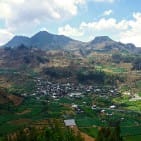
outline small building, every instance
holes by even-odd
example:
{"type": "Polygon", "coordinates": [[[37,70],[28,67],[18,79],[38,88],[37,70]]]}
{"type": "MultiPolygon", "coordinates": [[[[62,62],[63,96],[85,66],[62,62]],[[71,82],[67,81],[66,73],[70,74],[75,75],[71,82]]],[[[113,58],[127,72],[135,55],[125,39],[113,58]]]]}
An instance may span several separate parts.
{"type": "Polygon", "coordinates": [[[114,105],[112,105],[108,108],[113,109],[117,107],[114,105]]]}
{"type": "Polygon", "coordinates": [[[78,105],[74,104],[72,104],[72,108],[78,108],[78,105]]]}
{"type": "Polygon", "coordinates": [[[64,120],[65,126],[67,126],[71,127],[76,126],[75,120],[73,119],[67,119],[69,120],[64,120]]]}
{"type": "Polygon", "coordinates": [[[73,93],[69,94],[70,97],[74,97],[78,98],[82,97],[82,93],[78,92],[73,93]]]}
{"type": "Polygon", "coordinates": [[[97,108],[96,105],[92,105],[91,108],[93,110],[97,108]]]}
{"type": "Polygon", "coordinates": [[[99,112],[104,113],[105,113],[105,110],[103,109],[99,112]]]}

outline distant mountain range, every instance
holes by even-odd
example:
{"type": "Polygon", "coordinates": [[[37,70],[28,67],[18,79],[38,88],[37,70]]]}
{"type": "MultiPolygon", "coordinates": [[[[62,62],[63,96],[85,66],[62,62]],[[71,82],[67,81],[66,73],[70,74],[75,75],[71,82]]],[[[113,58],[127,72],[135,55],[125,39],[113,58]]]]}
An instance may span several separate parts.
{"type": "Polygon", "coordinates": [[[77,41],[63,35],[57,35],[49,33],[45,31],[41,31],[39,32],[30,38],[29,37],[21,36],[16,36],[12,38],[9,42],[4,45],[4,47],[17,47],[21,45],[30,46],[43,49],[58,49],[63,48],[69,46],[76,45],[74,44],[78,45],[82,42],[78,41],[77,41]]]}
{"type": "Polygon", "coordinates": [[[104,52],[116,50],[121,51],[136,52],[141,49],[139,49],[133,44],[124,44],[120,42],[117,42],[111,39],[107,36],[101,36],[97,37],[93,40],[89,42],[83,42],[69,38],[69,37],[62,35],[57,35],[49,33],[45,31],[41,31],[39,32],[30,38],[29,37],[21,36],[16,36],[11,39],[8,43],[7,43],[2,47],[17,47],[21,45],[24,45],[28,47],[33,47],[48,50],[63,49],[73,51],[79,51],[79,50],[85,54],[92,51],[99,51],[104,52]]]}

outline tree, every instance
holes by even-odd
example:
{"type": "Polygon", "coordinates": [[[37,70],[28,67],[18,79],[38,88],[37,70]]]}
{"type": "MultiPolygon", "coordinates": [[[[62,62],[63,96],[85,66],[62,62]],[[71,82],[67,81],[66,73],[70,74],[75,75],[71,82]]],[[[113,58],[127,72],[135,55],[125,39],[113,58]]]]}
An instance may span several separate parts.
{"type": "Polygon", "coordinates": [[[141,70],[141,57],[137,57],[137,59],[136,57],[132,63],[132,67],[133,65],[132,69],[135,70],[141,70]]]}
{"type": "Polygon", "coordinates": [[[9,136],[5,138],[4,137],[2,141],[84,141],[84,140],[80,134],[78,131],[78,133],[74,133],[74,132],[71,128],[65,127],[62,125],[61,125],[60,121],[56,120],[51,120],[49,121],[48,122],[48,123],[47,127],[29,127],[25,129],[21,130],[18,131],[10,136],[9,136]],[[15,138],[12,137],[15,135],[15,138]]]}
{"type": "Polygon", "coordinates": [[[120,135],[120,126],[119,125],[115,127],[101,127],[98,133],[98,135],[96,139],[96,141],[122,141],[122,137],[120,135]]]}
{"type": "Polygon", "coordinates": [[[112,57],[113,62],[118,64],[119,62],[120,64],[121,59],[121,55],[116,53],[117,54],[113,54],[112,57]]]}

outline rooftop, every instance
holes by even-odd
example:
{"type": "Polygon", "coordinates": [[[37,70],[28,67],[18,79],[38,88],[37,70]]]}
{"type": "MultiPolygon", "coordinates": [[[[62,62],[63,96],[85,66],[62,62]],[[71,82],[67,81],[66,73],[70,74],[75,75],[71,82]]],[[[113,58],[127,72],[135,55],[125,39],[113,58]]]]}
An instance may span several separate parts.
{"type": "Polygon", "coordinates": [[[69,120],[64,120],[65,126],[75,126],[76,124],[74,119],[67,119],[69,120]]]}

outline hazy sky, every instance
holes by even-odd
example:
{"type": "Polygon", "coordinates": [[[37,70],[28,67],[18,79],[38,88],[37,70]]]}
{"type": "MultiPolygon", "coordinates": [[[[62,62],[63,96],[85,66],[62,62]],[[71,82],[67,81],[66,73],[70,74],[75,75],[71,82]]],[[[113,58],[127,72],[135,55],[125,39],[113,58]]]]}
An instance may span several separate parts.
{"type": "Polygon", "coordinates": [[[58,34],[63,34],[76,39],[84,41],[88,41],[92,40],[96,36],[106,35],[117,41],[120,41],[125,43],[129,42],[133,43],[137,46],[141,46],[141,0],[0,0],[0,45],[6,42],[10,39],[15,35],[22,35],[31,36],[37,32],[42,31],[40,30],[45,30],[51,33],[58,34]]]}

